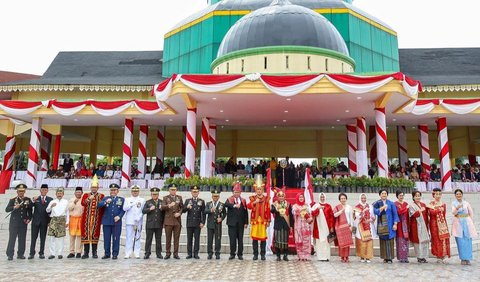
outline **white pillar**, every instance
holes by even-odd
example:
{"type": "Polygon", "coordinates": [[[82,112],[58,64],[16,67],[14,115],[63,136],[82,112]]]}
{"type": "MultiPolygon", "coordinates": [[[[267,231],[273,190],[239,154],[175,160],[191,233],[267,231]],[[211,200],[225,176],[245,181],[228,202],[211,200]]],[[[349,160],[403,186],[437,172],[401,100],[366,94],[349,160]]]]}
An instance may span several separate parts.
{"type": "Polygon", "coordinates": [[[346,125],[347,132],[348,154],[348,165],[350,173],[351,176],[357,175],[357,166],[356,157],[357,147],[356,149],[357,143],[357,139],[356,126],[354,125],[346,125]]]}
{"type": "Polygon", "coordinates": [[[133,119],[129,118],[125,118],[124,135],[123,154],[122,165],[122,169],[121,188],[128,188],[130,185],[131,163],[132,154],[133,140],[133,130],[134,124],[133,119]]]}
{"type": "Polygon", "coordinates": [[[140,178],[144,178],[146,171],[147,150],[148,134],[149,127],[147,125],[141,124],[139,130],[139,137],[138,158],[138,166],[139,176],[140,178]]]}
{"type": "Polygon", "coordinates": [[[399,163],[402,168],[405,168],[405,163],[408,162],[408,154],[407,135],[406,126],[397,126],[397,137],[398,149],[399,163]]]}
{"type": "Polygon", "coordinates": [[[365,118],[363,117],[358,117],[357,120],[357,150],[356,154],[357,168],[357,175],[360,176],[368,176],[368,160],[367,156],[366,137],[366,125],[365,118]]]}
{"type": "Polygon", "coordinates": [[[160,161],[159,160],[163,163],[164,163],[165,141],[165,126],[160,126],[159,128],[158,126],[156,137],[156,161],[160,161]]]}
{"type": "Polygon", "coordinates": [[[217,126],[213,124],[210,124],[209,135],[210,135],[209,142],[209,148],[212,152],[212,175],[216,174],[215,173],[216,163],[216,138],[217,126]]]}
{"type": "Polygon", "coordinates": [[[387,140],[386,121],[385,108],[375,108],[376,133],[377,156],[378,176],[381,177],[388,177],[388,157],[387,140]]]}
{"type": "Polygon", "coordinates": [[[37,183],[37,175],[39,160],[40,153],[41,135],[42,127],[41,129],[42,120],[39,118],[33,118],[32,121],[31,135],[30,140],[28,165],[27,169],[26,184],[28,188],[35,188],[37,183]]]}
{"type": "Polygon", "coordinates": [[[186,130],[185,153],[185,177],[188,178],[194,175],[195,171],[195,164],[196,142],[196,108],[189,108],[187,111],[187,123],[186,130]]]}
{"type": "Polygon", "coordinates": [[[429,138],[429,132],[428,125],[420,125],[418,126],[419,134],[419,143],[421,150],[421,157],[420,155],[421,165],[422,169],[427,173],[430,174],[431,169],[430,162],[429,138]]]}
{"type": "Polygon", "coordinates": [[[442,188],[445,191],[452,191],[451,174],[451,168],[449,152],[448,132],[447,128],[446,117],[441,117],[436,120],[437,125],[438,137],[439,156],[440,162],[440,168],[442,188]]]}

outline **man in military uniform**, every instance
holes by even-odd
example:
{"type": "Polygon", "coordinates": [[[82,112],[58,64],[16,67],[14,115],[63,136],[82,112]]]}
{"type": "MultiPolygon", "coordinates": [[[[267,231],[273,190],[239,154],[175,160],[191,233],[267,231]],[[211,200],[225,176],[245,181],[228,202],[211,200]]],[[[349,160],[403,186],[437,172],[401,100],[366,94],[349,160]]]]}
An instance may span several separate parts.
{"type": "Polygon", "coordinates": [[[13,260],[14,248],[18,236],[18,242],[17,259],[25,259],[24,253],[25,253],[27,227],[32,218],[32,214],[31,199],[24,196],[27,188],[25,184],[20,184],[16,186],[17,193],[17,197],[10,199],[8,204],[5,210],[10,216],[9,229],[9,238],[8,245],[6,250],[6,254],[9,260],[13,260]]]}
{"type": "Polygon", "coordinates": [[[227,221],[230,244],[230,255],[229,260],[235,259],[236,251],[239,260],[243,260],[243,243],[244,229],[246,229],[248,225],[248,212],[247,207],[246,200],[240,196],[241,194],[241,187],[238,181],[233,188],[233,196],[228,198],[224,205],[227,207],[227,221]],[[238,253],[237,250],[237,245],[238,247],[238,253]]]}
{"type": "Polygon", "coordinates": [[[222,234],[222,222],[226,216],[226,210],[223,203],[219,201],[220,196],[220,192],[216,190],[212,190],[212,200],[206,204],[205,210],[205,214],[208,215],[207,224],[207,243],[208,259],[212,259],[213,253],[213,240],[215,237],[215,253],[216,259],[220,259],[221,240],[222,234]]]}
{"type": "Polygon", "coordinates": [[[101,259],[109,259],[111,254],[113,259],[117,259],[119,252],[121,230],[122,228],[122,218],[125,212],[123,208],[124,206],[125,198],[117,196],[118,194],[119,186],[113,182],[110,186],[110,196],[104,197],[98,204],[98,208],[103,209],[103,215],[102,220],[104,240],[104,246],[105,254],[101,259]]]}
{"type": "Polygon", "coordinates": [[[140,188],[137,184],[131,187],[131,197],[126,198],[123,208],[125,212],[126,233],[125,252],[125,259],[129,259],[133,251],[135,258],[140,258],[141,244],[140,238],[141,236],[143,221],[143,215],[142,211],[145,203],[145,200],[139,196],[140,188]]]}
{"type": "Polygon", "coordinates": [[[46,210],[49,203],[54,199],[48,196],[47,197],[48,189],[48,184],[42,184],[40,190],[40,195],[32,197],[32,202],[33,216],[31,228],[31,236],[30,251],[28,259],[33,259],[35,255],[35,251],[37,239],[40,233],[40,242],[39,259],[44,259],[45,258],[44,254],[47,230],[50,221],[50,217],[46,210]]]}
{"type": "Polygon", "coordinates": [[[144,259],[149,259],[151,252],[151,246],[154,234],[155,236],[156,248],[155,252],[158,259],[164,259],[161,253],[162,251],[161,239],[164,219],[164,211],[161,210],[162,200],[159,199],[159,195],[160,189],[155,187],[150,190],[151,192],[151,199],[145,202],[142,212],[147,215],[146,224],[146,235],[145,252],[144,259]]]}
{"type": "Polygon", "coordinates": [[[197,259],[201,258],[198,256],[199,248],[200,233],[205,223],[205,215],[204,211],[205,207],[205,202],[198,197],[199,193],[199,190],[197,186],[191,187],[191,192],[192,198],[186,199],[184,203],[183,210],[184,213],[187,213],[186,226],[187,224],[187,249],[188,255],[185,259],[190,259],[193,257],[197,259]],[[193,254],[192,251],[192,244],[193,246],[193,254]]]}
{"type": "Polygon", "coordinates": [[[169,184],[169,195],[164,197],[161,205],[162,209],[165,213],[164,220],[164,225],[166,237],[166,254],[165,259],[169,259],[171,255],[171,240],[173,234],[174,240],[174,250],[173,257],[176,259],[181,259],[178,255],[179,241],[181,229],[181,217],[183,206],[182,197],[177,195],[176,196],[177,189],[174,184],[169,184]]]}

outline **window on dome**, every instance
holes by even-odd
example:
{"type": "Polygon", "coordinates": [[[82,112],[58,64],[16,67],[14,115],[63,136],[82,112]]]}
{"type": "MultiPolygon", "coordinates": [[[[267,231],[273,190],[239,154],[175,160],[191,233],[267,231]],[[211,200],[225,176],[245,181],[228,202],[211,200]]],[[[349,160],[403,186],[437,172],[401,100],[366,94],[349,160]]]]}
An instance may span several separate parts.
{"type": "Polygon", "coordinates": [[[311,70],[310,56],[307,56],[307,69],[310,70],[311,70]]]}
{"type": "Polygon", "coordinates": [[[241,62],[241,72],[244,72],[244,59],[242,59],[241,62]]]}
{"type": "Polygon", "coordinates": [[[325,71],[329,72],[328,71],[328,59],[325,59],[325,71]]]}
{"type": "Polygon", "coordinates": [[[286,56],[286,69],[289,69],[289,56],[286,56]]]}
{"type": "Polygon", "coordinates": [[[267,67],[267,57],[264,57],[264,68],[266,71],[267,67]]]}
{"type": "Polygon", "coordinates": [[[226,74],[229,74],[229,63],[227,63],[226,68],[226,74]]]}

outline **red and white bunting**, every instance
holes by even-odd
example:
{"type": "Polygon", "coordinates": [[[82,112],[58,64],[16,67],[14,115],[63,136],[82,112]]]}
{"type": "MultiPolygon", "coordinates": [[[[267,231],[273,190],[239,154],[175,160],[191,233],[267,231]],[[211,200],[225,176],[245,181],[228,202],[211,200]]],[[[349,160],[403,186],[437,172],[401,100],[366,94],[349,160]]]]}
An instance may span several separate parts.
{"type": "Polygon", "coordinates": [[[13,170],[13,162],[15,157],[16,141],[15,136],[7,136],[6,141],[5,151],[3,167],[3,171],[12,170],[13,170]]]}
{"type": "Polygon", "coordinates": [[[356,126],[354,125],[346,125],[347,132],[348,154],[348,165],[350,173],[350,175],[356,175],[357,173],[356,153],[357,149],[356,147],[357,145],[357,139],[356,126]]]}
{"type": "Polygon", "coordinates": [[[187,112],[187,123],[185,155],[185,177],[188,178],[194,175],[195,171],[195,163],[196,141],[196,108],[189,108],[187,112]]]}
{"type": "Polygon", "coordinates": [[[358,76],[342,74],[325,74],[280,76],[264,75],[258,73],[246,75],[184,75],[176,74],[161,83],[157,84],[153,86],[152,93],[158,101],[166,101],[171,94],[174,84],[181,83],[196,91],[207,93],[221,92],[237,86],[246,80],[253,81],[261,81],[265,87],[275,94],[285,97],[293,96],[305,91],[323,78],[327,78],[331,82],[346,92],[357,94],[373,92],[385,85],[393,80],[399,81],[407,95],[412,97],[418,94],[422,89],[421,83],[405,76],[403,73],[398,72],[392,74],[377,76],[358,76]]]}
{"type": "Polygon", "coordinates": [[[375,108],[376,135],[377,152],[377,156],[378,176],[381,177],[388,177],[388,157],[387,142],[386,119],[385,112],[385,108],[375,108]]]}
{"type": "Polygon", "coordinates": [[[27,169],[26,183],[27,187],[32,188],[36,188],[36,176],[38,169],[39,159],[40,155],[41,133],[42,128],[41,127],[41,118],[33,118],[32,121],[31,135],[30,139],[29,152],[29,157],[27,169]]]}
{"type": "Polygon", "coordinates": [[[139,138],[138,159],[138,164],[139,178],[143,178],[146,172],[147,147],[148,136],[148,132],[149,128],[148,125],[141,124],[139,130],[139,138]]]}
{"type": "Polygon", "coordinates": [[[125,119],[124,134],[123,154],[122,165],[122,169],[121,188],[128,188],[130,184],[131,166],[132,153],[133,141],[133,130],[134,124],[133,119],[127,118],[125,119]]]}
{"type": "Polygon", "coordinates": [[[422,168],[426,173],[430,174],[431,167],[430,164],[430,160],[429,139],[429,132],[428,125],[420,125],[418,126],[419,134],[419,143],[421,150],[421,157],[420,157],[422,168]]]}
{"type": "Polygon", "coordinates": [[[397,126],[397,143],[398,147],[399,163],[401,167],[405,168],[405,164],[408,160],[408,154],[407,135],[406,126],[397,126]]]}
{"type": "Polygon", "coordinates": [[[477,110],[480,106],[480,99],[424,99],[420,100],[414,101],[404,108],[404,111],[417,115],[423,115],[429,113],[433,111],[437,105],[448,111],[455,114],[466,114],[471,113],[477,110]]]}
{"type": "Polygon", "coordinates": [[[441,117],[436,120],[437,125],[438,137],[438,141],[440,164],[440,168],[442,188],[445,191],[452,191],[451,174],[451,168],[449,152],[448,132],[447,128],[446,117],[441,117]]]}

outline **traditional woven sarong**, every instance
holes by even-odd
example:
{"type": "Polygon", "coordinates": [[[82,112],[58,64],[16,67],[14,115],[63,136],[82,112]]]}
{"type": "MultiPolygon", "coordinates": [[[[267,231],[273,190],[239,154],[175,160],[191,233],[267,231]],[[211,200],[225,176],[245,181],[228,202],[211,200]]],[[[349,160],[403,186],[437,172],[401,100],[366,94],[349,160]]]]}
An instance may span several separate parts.
{"type": "Polygon", "coordinates": [[[58,217],[52,217],[48,228],[48,236],[53,236],[57,238],[64,237],[66,236],[66,220],[65,216],[62,216],[58,217]]]}

